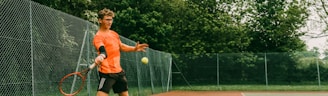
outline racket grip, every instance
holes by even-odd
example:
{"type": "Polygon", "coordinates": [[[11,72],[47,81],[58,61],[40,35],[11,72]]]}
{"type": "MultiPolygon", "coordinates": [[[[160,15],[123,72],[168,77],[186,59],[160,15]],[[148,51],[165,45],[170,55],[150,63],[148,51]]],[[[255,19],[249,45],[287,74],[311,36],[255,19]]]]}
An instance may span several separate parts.
{"type": "Polygon", "coordinates": [[[94,63],[90,65],[89,68],[90,70],[94,68],[96,65],[96,63],[94,63]]]}

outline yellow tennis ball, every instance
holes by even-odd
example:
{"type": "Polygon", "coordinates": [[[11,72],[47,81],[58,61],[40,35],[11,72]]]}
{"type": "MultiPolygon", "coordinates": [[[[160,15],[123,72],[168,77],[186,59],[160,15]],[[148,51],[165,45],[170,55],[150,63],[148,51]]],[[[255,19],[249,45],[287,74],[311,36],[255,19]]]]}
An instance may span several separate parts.
{"type": "Polygon", "coordinates": [[[148,58],[147,57],[143,57],[141,60],[142,63],[144,64],[148,64],[148,58]]]}

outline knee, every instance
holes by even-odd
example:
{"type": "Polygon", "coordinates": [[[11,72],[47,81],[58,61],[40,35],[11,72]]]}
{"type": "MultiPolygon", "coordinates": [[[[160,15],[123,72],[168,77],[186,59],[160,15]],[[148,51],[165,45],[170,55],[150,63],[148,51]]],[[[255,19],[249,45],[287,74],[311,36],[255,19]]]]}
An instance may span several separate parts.
{"type": "Polygon", "coordinates": [[[97,96],[108,96],[108,93],[102,91],[98,91],[97,94],[97,96]]]}

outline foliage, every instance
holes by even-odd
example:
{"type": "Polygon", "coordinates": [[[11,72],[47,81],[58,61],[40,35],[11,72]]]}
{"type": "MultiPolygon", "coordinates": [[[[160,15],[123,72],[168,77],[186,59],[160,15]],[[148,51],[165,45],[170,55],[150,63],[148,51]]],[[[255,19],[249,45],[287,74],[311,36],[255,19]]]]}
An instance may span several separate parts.
{"type": "MultiPolygon", "coordinates": [[[[225,67],[232,69],[227,71],[238,73],[226,76],[226,82],[229,82],[230,78],[237,78],[246,82],[251,81],[248,77],[254,75],[259,75],[264,73],[255,72],[252,70],[259,70],[264,67],[261,60],[263,60],[263,54],[253,54],[257,52],[272,53],[266,60],[272,60],[279,59],[280,61],[271,62],[270,67],[274,69],[270,75],[283,74],[279,77],[269,77],[285,82],[289,82],[289,77],[298,77],[302,72],[306,72],[307,69],[299,70],[300,66],[306,67],[302,62],[308,59],[300,58],[300,54],[289,54],[289,52],[305,51],[305,43],[299,37],[304,35],[305,33],[298,30],[303,27],[308,17],[307,2],[303,0],[235,0],[231,1],[227,0],[143,0],[126,0],[122,1],[112,0],[66,0],[59,2],[60,0],[47,1],[39,0],[33,0],[38,2],[93,22],[97,21],[96,16],[96,12],[104,8],[108,8],[114,11],[116,15],[112,29],[118,32],[119,34],[132,40],[150,44],[151,48],[172,53],[176,56],[176,61],[182,69],[194,72],[195,70],[188,69],[193,62],[182,61],[183,57],[178,54],[190,54],[196,56],[190,60],[198,60],[205,53],[245,53],[239,56],[227,57],[221,62],[228,62],[232,65],[225,67]],[[285,54],[276,54],[273,52],[282,52],[285,54]]],[[[263,82],[259,78],[255,78],[254,81],[263,82]]],[[[314,64],[309,64],[308,68],[312,69],[314,64]]],[[[203,63],[212,63],[209,61],[203,61],[203,63]]],[[[312,54],[305,54],[309,56],[315,54],[312,54]]]]}
{"type": "Polygon", "coordinates": [[[255,10],[250,12],[252,20],[250,20],[248,26],[250,29],[250,34],[252,41],[248,50],[250,50],[253,52],[288,52],[301,51],[305,51],[305,45],[303,41],[299,37],[305,34],[296,31],[303,26],[308,15],[306,9],[305,2],[299,2],[295,1],[291,2],[288,2],[284,0],[274,0],[276,1],[268,0],[255,0],[256,2],[251,6],[253,6],[251,10],[255,10]]]}
{"type": "Polygon", "coordinates": [[[247,0],[247,2],[229,1],[203,0],[147,0],[137,1],[139,0],[128,0],[120,2],[116,0],[66,0],[59,2],[60,0],[49,1],[39,0],[33,0],[35,1],[88,20],[95,22],[95,16],[86,13],[91,13],[95,14],[99,10],[103,8],[113,9],[116,13],[115,21],[112,29],[116,30],[121,35],[133,40],[151,44],[151,48],[172,53],[190,53],[194,54],[209,53],[251,52],[262,52],[266,51],[273,52],[305,51],[305,44],[298,38],[304,34],[297,31],[296,30],[303,26],[307,15],[304,2],[293,1],[289,2],[282,0],[278,0],[274,1],[266,0],[247,0]]]}

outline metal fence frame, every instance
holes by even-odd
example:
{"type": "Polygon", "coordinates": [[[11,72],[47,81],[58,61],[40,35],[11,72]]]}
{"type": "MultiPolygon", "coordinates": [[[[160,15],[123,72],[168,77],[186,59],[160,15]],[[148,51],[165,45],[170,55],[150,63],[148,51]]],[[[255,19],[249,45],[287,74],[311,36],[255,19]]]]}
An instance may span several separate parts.
{"type": "MultiPolygon", "coordinates": [[[[177,74],[173,74],[173,84],[180,85],[190,86],[207,85],[213,85],[219,87],[222,85],[232,85],[236,84],[249,85],[255,84],[256,85],[263,85],[267,86],[274,85],[299,85],[297,84],[306,85],[315,85],[319,86],[326,85],[328,82],[327,74],[326,76],[324,72],[328,72],[328,65],[327,60],[321,59],[317,56],[313,55],[313,53],[305,52],[298,52],[290,53],[286,52],[276,53],[273,52],[271,53],[212,53],[196,55],[190,54],[177,54],[173,59],[173,64],[172,73],[179,73],[177,74]],[[308,74],[300,75],[301,78],[294,78],[296,77],[286,78],[290,81],[281,81],[276,78],[280,74],[271,74],[276,70],[272,68],[273,65],[278,64],[285,64],[289,65],[287,60],[292,60],[290,59],[284,59],[283,56],[292,58],[294,61],[290,61],[295,63],[289,68],[296,69],[297,73],[299,70],[306,70],[311,72],[311,76],[308,74]],[[238,80],[243,77],[232,78],[228,80],[226,76],[235,74],[239,74],[240,70],[249,70],[243,73],[247,75],[245,78],[250,80],[238,80]],[[255,70],[243,67],[247,65],[247,64],[254,66],[259,70],[255,70]],[[248,73],[249,71],[256,72],[262,75],[260,76],[253,76],[248,73]],[[311,69],[297,69],[299,66],[312,66],[311,69]],[[238,62],[246,59],[254,59],[246,63],[238,62]],[[252,83],[255,78],[260,78],[261,83],[254,81],[256,83],[252,83]],[[199,76],[198,72],[200,73],[208,77],[199,76]],[[232,80],[229,82],[222,82],[222,79],[226,81],[232,80]],[[303,62],[296,62],[295,61],[301,61],[303,62]],[[239,68],[233,68],[237,66],[239,68]],[[206,79],[210,77],[212,79],[206,79]],[[284,60],[286,61],[279,61],[284,60]]],[[[287,69],[286,72],[290,69],[287,69]]],[[[308,68],[310,67],[303,67],[308,68]]]]}
{"type": "MultiPolygon", "coordinates": [[[[99,26],[90,22],[42,5],[29,0],[0,0],[0,30],[0,44],[2,44],[0,48],[1,53],[0,54],[1,73],[0,96],[7,96],[25,95],[36,96],[56,96],[61,95],[58,89],[58,81],[66,74],[86,68],[90,63],[91,65],[96,54],[91,42],[98,27],[99,26]]],[[[165,92],[169,90],[171,81],[170,76],[171,54],[155,50],[148,48],[146,53],[139,52],[131,53],[121,53],[121,61],[123,69],[125,69],[128,79],[130,94],[132,96],[146,95],[165,92]],[[146,65],[141,63],[140,59],[145,56],[149,57],[150,62],[146,65]]],[[[79,95],[87,96],[85,95],[93,96],[97,90],[96,88],[98,83],[98,72],[94,69],[89,74],[87,84],[83,92],[79,93],[79,95]]],[[[129,45],[135,45],[135,42],[126,38],[121,36],[121,41],[129,45]]]]}

